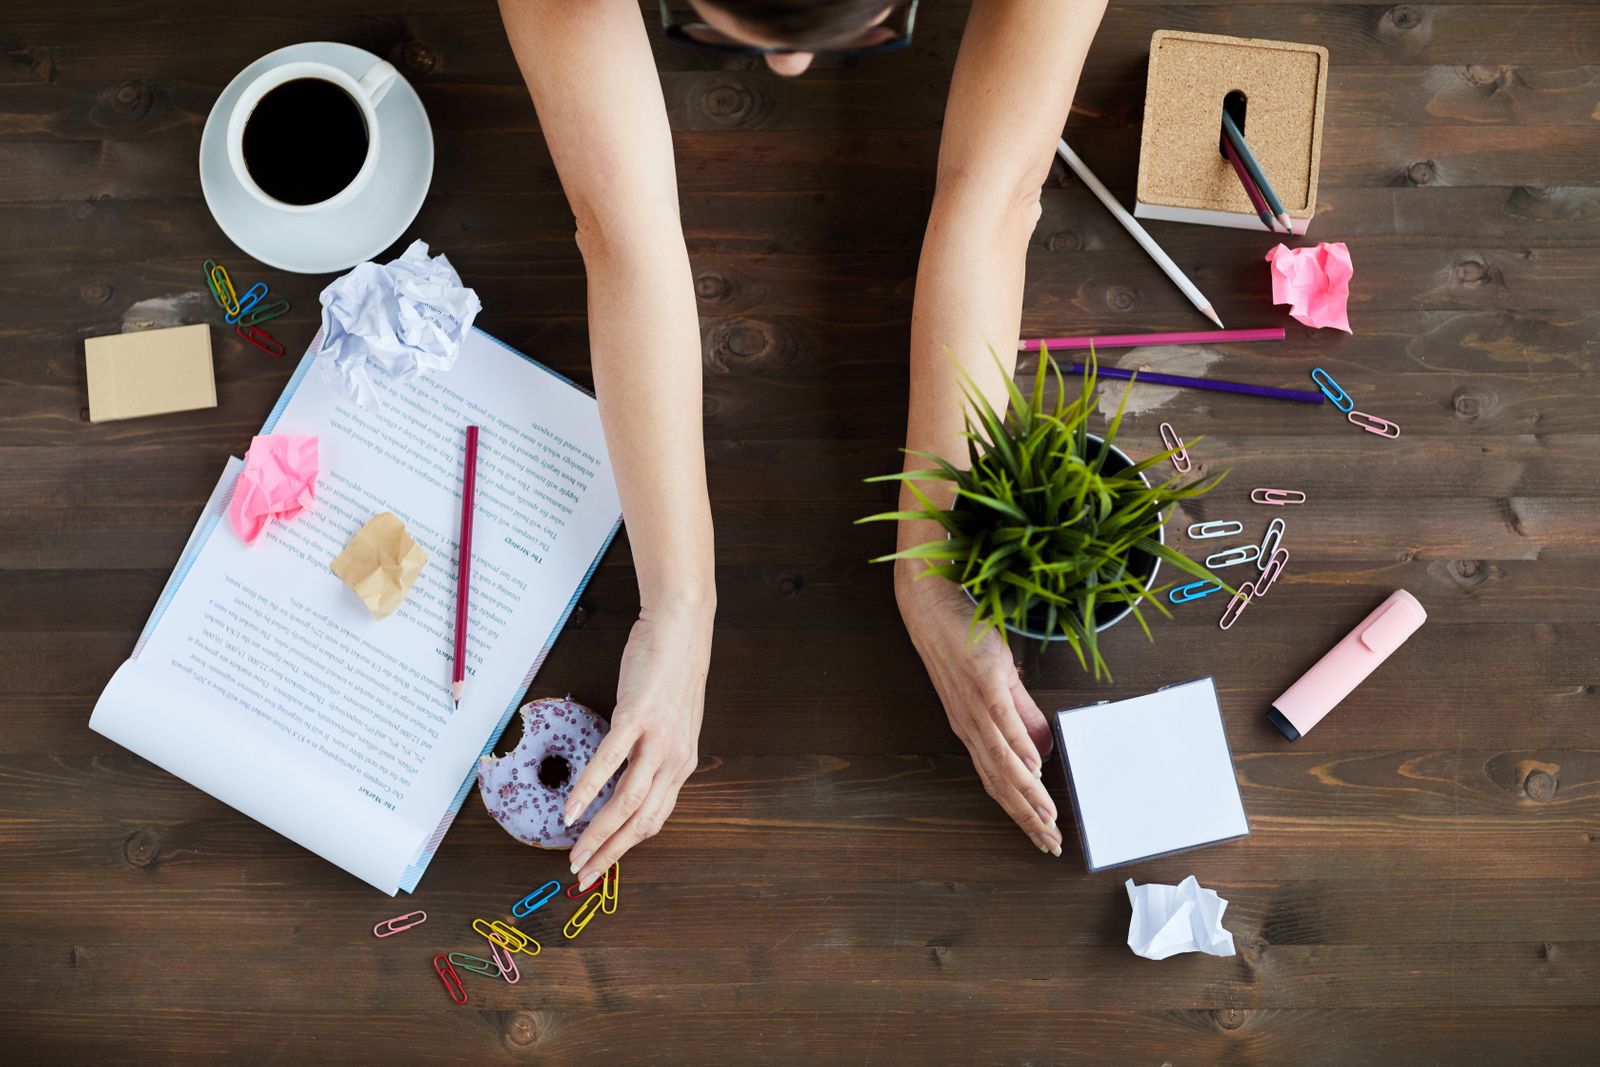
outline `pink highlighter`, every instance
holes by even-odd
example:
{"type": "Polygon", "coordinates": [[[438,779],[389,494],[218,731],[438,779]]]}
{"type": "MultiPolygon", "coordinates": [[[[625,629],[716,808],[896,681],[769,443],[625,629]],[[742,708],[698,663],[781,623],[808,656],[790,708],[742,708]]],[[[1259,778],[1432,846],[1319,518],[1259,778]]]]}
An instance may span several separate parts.
{"type": "Polygon", "coordinates": [[[1426,613],[1415,597],[1403,589],[1393,593],[1273,703],[1267,719],[1292,743],[1309,731],[1426,621],[1426,613]]]}

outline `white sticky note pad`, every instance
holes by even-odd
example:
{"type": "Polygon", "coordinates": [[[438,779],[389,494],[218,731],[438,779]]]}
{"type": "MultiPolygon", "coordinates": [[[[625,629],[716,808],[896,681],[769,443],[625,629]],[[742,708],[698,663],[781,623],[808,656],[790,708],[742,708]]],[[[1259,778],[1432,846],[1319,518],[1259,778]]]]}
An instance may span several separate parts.
{"type": "Polygon", "coordinates": [[[1095,871],[1243,836],[1249,832],[1212,678],[1203,678],[1135,698],[1055,712],[1053,724],[1067,772],[1088,867],[1095,871]]]}

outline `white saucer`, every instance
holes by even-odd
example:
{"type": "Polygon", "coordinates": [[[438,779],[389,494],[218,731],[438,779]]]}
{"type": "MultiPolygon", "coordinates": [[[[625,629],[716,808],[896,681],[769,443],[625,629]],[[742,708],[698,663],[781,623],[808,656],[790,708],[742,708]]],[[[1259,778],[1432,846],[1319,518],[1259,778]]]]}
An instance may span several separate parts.
{"type": "Polygon", "coordinates": [[[255,199],[240,184],[229,163],[225,140],[228,115],[245,87],[272,65],[308,59],[339,67],[359,79],[380,57],[346,44],[311,41],[278,49],[249,65],[230,82],[214,104],[202,133],[199,162],[203,194],[212,214],[226,235],[243,251],[266,265],[291,272],[310,274],[341,272],[374,256],[396,241],[416,217],[431,182],[434,155],[431,129],[419,96],[402,75],[375,109],[382,127],[377,168],[370,183],[353,201],[331,211],[309,215],[277,211],[255,199]]]}

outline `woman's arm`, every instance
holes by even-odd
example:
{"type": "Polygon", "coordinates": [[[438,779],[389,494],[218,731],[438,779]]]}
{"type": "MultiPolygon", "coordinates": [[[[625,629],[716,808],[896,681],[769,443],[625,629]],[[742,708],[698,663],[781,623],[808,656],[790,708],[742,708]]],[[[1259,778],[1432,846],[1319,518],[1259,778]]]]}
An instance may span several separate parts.
{"type": "MultiPolygon", "coordinates": [[[[961,379],[953,354],[998,411],[1006,406],[1004,379],[1014,371],[1022,302],[1026,248],[1040,215],[1039,194],[1068,114],[1082,65],[1104,9],[1105,0],[974,0],[953,76],[939,157],[936,193],[919,265],[912,320],[907,448],[949,457],[964,456],[961,379]]],[[[992,631],[974,646],[967,635],[973,609],[957,587],[936,579],[914,580],[925,564],[900,560],[896,570],[896,589],[903,616],[956,731],[968,748],[985,787],[1041,849],[1060,855],[1061,833],[1055,824],[1056,808],[1037,777],[1051,739],[1043,716],[1023,687],[1004,639],[992,631]]],[[[907,522],[899,526],[899,549],[942,537],[937,524],[907,522]]],[[[914,510],[916,502],[904,493],[901,507],[914,510]]],[[[907,467],[926,465],[910,457],[907,467]]]]}
{"type": "Polygon", "coordinates": [[[681,228],[671,138],[660,84],[637,0],[500,0],[508,37],[531,92],[546,140],[576,219],[577,239],[587,271],[591,359],[602,421],[615,471],[640,591],[641,612],[623,656],[611,732],[575,786],[565,814],[571,822],[626,759],[629,763],[615,794],[572,849],[572,870],[587,884],[634,844],[658,831],[675,803],[679,788],[695,767],[715,604],[712,526],[706,485],[701,414],[701,345],[690,268],[681,228]]]}

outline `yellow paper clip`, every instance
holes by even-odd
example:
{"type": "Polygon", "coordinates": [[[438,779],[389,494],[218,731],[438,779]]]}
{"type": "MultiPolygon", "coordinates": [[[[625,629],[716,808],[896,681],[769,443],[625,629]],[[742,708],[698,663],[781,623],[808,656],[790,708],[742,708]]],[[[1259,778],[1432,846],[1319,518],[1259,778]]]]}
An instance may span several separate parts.
{"type": "Polygon", "coordinates": [[[240,311],[239,301],[231,279],[225,267],[217,263],[211,270],[211,278],[221,302],[226,315],[237,317],[240,311]]]}
{"type": "Polygon", "coordinates": [[[480,918],[473,920],[472,929],[494,944],[513,952],[523,952],[530,955],[539,955],[542,945],[522,931],[499,920],[488,920],[480,918]]]}
{"type": "Polygon", "coordinates": [[[604,892],[589,896],[579,907],[567,923],[563,930],[564,936],[568,939],[574,939],[592,920],[599,911],[604,899],[604,892]]]}
{"type": "Polygon", "coordinates": [[[620,860],[609,867],[602,878],[602,912],[607,915],[616,913],[618,898],[618,889],[620,881],[620,860]]]}

